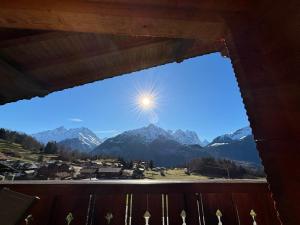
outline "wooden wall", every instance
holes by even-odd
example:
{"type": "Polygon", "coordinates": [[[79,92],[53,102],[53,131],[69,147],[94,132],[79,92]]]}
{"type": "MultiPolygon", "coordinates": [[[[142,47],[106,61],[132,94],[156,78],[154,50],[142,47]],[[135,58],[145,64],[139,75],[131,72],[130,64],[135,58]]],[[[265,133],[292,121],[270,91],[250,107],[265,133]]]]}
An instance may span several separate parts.
{"type": "Polygon", "coordinates": [[[285,3],[265,0],[251,10],[249,14],[229,16],[226,19],[230,31],[227,38],[229,52],[249,119],[266,174],[269,185],[283,224],[290,225],[300,224],[299,204],[300,194],[300,170],[299,166],[300,158],[299,150],[300,136],[300,113],[299,44],[299,19],[299,1],[289,1],[285,3]]]}

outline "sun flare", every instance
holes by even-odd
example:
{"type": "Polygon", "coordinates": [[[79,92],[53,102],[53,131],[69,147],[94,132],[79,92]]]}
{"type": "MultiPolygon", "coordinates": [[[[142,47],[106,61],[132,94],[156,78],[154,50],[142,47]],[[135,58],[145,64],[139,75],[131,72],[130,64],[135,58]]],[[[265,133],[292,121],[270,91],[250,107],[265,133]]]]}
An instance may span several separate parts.
{"type": "Polygon", "coordinates": [[[138,105],[140,109],[145,110],[149,110],[154,108],[155,104],[155,98],[152,96],[148,94],[144,94],[138,97],[138,105]]]}
{"type": "Polygon", "coordinates": [[[159,121],[159,117],[158,113],[161,111],[162,103],[162,91],[161,93],[162,86],[157,83],[153,82],[147,82],[142,85],[138,83],[135,85],[135,89],[131,94],[132,98],[131,104],[132,102],[132,112],[136,115],[136,119],[144,119],[149,120],[149,122],[154,124],[158,122],[159,121]]]}

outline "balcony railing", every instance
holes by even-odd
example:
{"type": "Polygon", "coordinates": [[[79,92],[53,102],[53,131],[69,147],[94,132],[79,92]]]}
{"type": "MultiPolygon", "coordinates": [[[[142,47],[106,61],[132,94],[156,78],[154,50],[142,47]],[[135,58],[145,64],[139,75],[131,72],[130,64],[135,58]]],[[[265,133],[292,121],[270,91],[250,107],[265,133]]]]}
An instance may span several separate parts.
{"type": "Polygon", "coordinates": [[[236,180],[232,181],[220,180],[213,180],[193,182],[174,181],[170,182],[166,181],[108,181],[86,182],[73,181],[65,182],[43,181],[21,182],[23,181],[1,183],[0,188],[6,187],[14,191],[39,197],[18,224],[26,224],[25,219],[28,215],[27,224],[34,225],[96,225],[100,224],[123,225],[144,225],[148,221],[150,225],[184,225],[184,221],[188,225],[256,225],[280,225],[266,181],[236,180]]]}

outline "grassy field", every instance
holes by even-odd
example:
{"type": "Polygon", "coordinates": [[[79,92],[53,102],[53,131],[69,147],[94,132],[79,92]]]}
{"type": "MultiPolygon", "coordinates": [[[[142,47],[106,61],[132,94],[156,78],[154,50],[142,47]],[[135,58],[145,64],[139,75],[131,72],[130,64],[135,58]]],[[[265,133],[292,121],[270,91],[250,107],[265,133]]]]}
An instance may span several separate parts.
{"type": "Polygon", "coordinates": [[[172,179],[191,180],[208,179],[208,177],[194,174],[188,175],[185,173],[184,169],[169,169],[165,171],[165,176],[161,176],[160,172],[150,171],[152,170],[146,171],[145,172],[145,178],[148,179],[156,179],[154,180],[161,179],[172,179]]]}
{"type": "MultiPolygon", "coordinates": [[[[14,160],[18,160],[26,162],[33,162],[38,161],[38,156],[39,158],[40,154],[33,152],[29,150],[24,149],[21,145],[15,143],[11,143],[4,140],[0,139],[0,152],[5,154],[8,158],[14,160]]],[[[44,160],[48,160],[54,157],[55,156],[47,155],[42,155],[44,156],[44,160]]]]}

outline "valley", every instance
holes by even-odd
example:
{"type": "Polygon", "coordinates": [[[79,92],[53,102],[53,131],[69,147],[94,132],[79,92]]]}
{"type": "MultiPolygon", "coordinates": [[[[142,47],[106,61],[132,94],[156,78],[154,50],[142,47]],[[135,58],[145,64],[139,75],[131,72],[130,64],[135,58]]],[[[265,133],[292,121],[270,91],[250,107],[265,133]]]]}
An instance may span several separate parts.
{"type": "Polygon", "coordinates": [[[97,179],[186,179],[190,180],[197,179],[220,178],[252,178],[264,176],[251,131],[249,127],[242,128],[232,133],[219,136],[209,143],[205,140],[201,140],[194,131],[167,131],[150,123],[148,126],[133,130],[126,131],[108,139],[102,140],[90,130],[84,127],[80,128],[67,129],[63,127],[35,134],[31,137],[27,135],[2,129],[2,138],[0,132],[0,164],[7,175],[14,176],[14,179],[86,179],[90,180],[97,179]],[[31,143],[28,148],[26,141],[18,141],[24,139],[31,143]],[[198,159],[203,159],[199,164],[194,162],[198,159]]]}

